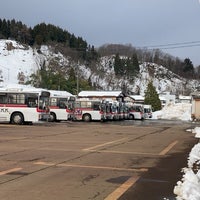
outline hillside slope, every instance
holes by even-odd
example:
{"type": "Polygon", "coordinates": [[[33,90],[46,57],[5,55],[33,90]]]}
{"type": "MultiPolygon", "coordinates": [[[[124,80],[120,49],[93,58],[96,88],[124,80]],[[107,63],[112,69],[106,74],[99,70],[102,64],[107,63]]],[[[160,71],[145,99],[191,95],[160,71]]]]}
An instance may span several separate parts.
{"type": "Polygon", "coordinates": [[[123,77],[119,78],[116,77],[114,71],[114,57],[112,56],[101,57],[99,62],[95,66],[91,68],[83,64],[79,64],[69,57],[64,56],[59,52],[55,51],[53,47],[47,46],[41,46],[40,49],[32,48],[30,46],[22,45],[15,41],[11,40],[0,40],[0,84],[9,83],[24,83],[30,79],[31,74],[35,73],[44,66],[48,68],[50,65],[61,69],[67,78],[69,73],[70,68],[74,68],[74,70],[80,75],[78,76],[87,80],[90,79],[91,83],[96,86],[99,90],[119,90],[123,89],[130,93],[135,93],[143,95],[147,85],[150,80],[151,80],[159,93],[168,91],[174,94],[188,94],[193,91],[199,85],[199,81],[195,80],[188,80],[181,77],[173,73],[164,67],[153,63],[144,63],[140,64],[140,73],[131,81],[123,77]]]}

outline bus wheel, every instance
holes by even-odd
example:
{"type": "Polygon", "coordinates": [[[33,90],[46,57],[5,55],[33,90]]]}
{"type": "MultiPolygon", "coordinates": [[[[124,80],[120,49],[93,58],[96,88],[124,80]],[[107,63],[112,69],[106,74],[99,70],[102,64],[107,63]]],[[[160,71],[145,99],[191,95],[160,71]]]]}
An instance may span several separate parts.
{"type": "Polygon", "coordinates": [[[91,116],[88,114],[84,114],[83,117],[83,121],[87,122],[91,121],[91,116]]]}
{"type": "Polygon", "coordinates": [[[134,115],[130,114],[132,115],[129,115],[129,119],[132,120],[134,120],[134,115]]]}
{"type": "Polygon", "coordinates": [[[20,113],[13,113],[11,117],[11,123],[14,124],[19,124],[20,125],[24,123],[24,118],[22,114],[20,113]]]}
{"type": "Polygon", "coordinates": [[[55,122],[56,120],[56,114],[52,112],[50,112],[50,116],[49,121],[51,122],[55,122]]]}

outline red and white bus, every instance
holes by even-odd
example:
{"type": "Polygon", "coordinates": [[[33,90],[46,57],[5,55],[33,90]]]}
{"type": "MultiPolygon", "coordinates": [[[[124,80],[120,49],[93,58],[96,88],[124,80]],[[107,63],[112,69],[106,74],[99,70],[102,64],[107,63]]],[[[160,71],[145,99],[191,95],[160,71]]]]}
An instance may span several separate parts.
{"type": "Polygon", "coordinates": [[[132,103],[134,104],[128,104],[129,110],[129,118],[130,120],[139,119],[141,120],[145,119],[144,109],[144,105],[142,104],[138,104],[132,103]]]}
{"type": "Polygon", "coordinates": [[[99,121],[104,120],[104,114],[101,108],[101,101],[95,100],[90,100],[76,99],[75,106],[75,112],[74,114],[75,120],[79,120],[87,122],[96,120],[99,121]]]}
{"type": "Polygon", "coordinates": [[[75,98],[73,95],[65,91],[63,91],[49,90],[50,94],[50,117],[49,121],[53,122],[60,121],[73,120],[74,118],[74,114],[75,98]]]}
{"type": "Polygon", "coordinates": [[[102,100],[101,104],[100,102],[100,107],[101,113],[100,111],[101,117],[101,118],[103,121],[107,121],[114,120],[114,121],[119,120],[128,119],[129,116],[128,109],[125,104],[124,102],[121,102],[109,100],[102,100]]]}
{"type": "Polygon", "coordinates": [[[112,113],[112,101],[102,100],[101,104],[100,105],[100,111],[102,120],[105,121],[109,120],[109,121],[113,119],[112,116],[113,118],[112,113]]]}
{"type": "Polygon", "coordinates": [[[16,88],[12,88],[6,87],[0,88],[0,122],[8,122],[14,124],[23,124],[27,122],[38,122],[44,120],[48,120],[49,116],[50,116],[49,109],[49,101],[50,93],[46,90],[37,88],[21,86],[21,87],[16,88]]]}

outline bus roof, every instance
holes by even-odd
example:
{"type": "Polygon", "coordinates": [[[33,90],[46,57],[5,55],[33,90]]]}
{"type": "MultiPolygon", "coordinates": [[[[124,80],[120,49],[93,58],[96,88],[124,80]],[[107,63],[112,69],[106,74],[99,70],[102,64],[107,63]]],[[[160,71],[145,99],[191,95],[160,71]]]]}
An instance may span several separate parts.
{"type": "Polygon", "coordinates": [[[14,93],[12,92],[21,93],[19,92],[32,93],[30,92],[35,93],[39,93],[43,91],[46,91],[47,93],[48,90],[41,88],[36,88],[32,86],[28,85],[13,84],[10,84],[6,85],[0,87],[0,92],[7,92],[14,93]]]}
{"type": "Polygon", "coordinates": [[[52,90],[47,90],[50,92],[50,96],[53,97],[67,97],[74,96],[72,94],[66,91],[52,90]]]}
{"type": "Polygon", "coordinates": [[[78,95],[78,97],[92,97],[90,96],[96,97],[100,97],[98,96],[104,97],[108,97],[112,96],[117,97],[121,94],[122,94],[122,91],[81,91],[78,95]]]}

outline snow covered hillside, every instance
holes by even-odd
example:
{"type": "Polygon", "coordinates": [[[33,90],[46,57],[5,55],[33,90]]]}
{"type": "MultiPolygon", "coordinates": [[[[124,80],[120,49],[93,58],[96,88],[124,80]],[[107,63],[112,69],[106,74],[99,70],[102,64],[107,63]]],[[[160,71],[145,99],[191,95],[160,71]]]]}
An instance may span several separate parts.
{"type": "Polygon", "coordinates": [[[122,85],[125,85],[127,90],[134,93],[143,95],[149,81],[153,81],[153,84],[156,88],[158,93],[166,92],[170,92],[173,94],[186,94],[187,92],[187,95],[191,93],[191,91],[194,91],[199,84],[199,81],[195,80],[188,80],[181,77],[168,70],[168,69],[162,66],[158,65],[154,63],[144,63],[140,64],[140,72],[136,78],[134,78],[134,82],[129,82],[128,80],[124,80],[124,78],[118,79],[116,79],[114,72],[114,66],[113,68],[114,59],[111,55],[110,57],[103,57],[102,56],[100,65],[98,66],[98,70],[105,73],[103,74],[106,76],[100,76],[96,77],[96,82],[100,82],[99,83],[101,86],[103,82],[104,89],[111,90],[115,90],[120,89],[122,85]]]}
{"type": "Polygon", "coordinates": [[[123,86],[126,88],[127,92],[144,94],[146,87],[150,80],[152,80],[154,85],[159,93],[167,91],[174,94],[189,93],[194,90],[199,85],[199,81],[189,81],[178,76],[174,74],[163,66],[160,66],[153,63],[142,63],[140,66],[140,72],[136,78],[131,83],[129,80],[122,78],[116,78],[114,71],[114,56],[101,57],[100,62],[95,66],[91,68],[82,64],[77,65],[71,58],[63,55],[59,52],[55,52],[54,48],[49,47],[45,46],[41,46],[40,49],[34,49],[26,45],[19,44],[18,42],[11,40],[0,40],[0,83],[24,83],[29,80],[31,74],[36,73],[37,70],[44,66],[49,67],[53,62],[52,66],[60,67],[66,75],[66,79],[68,76],[68,70],[72,67],[79,72],[79,77],[86,79],[90,79],[93,85],[97,86],[100,90],[121,90],[123,86]]]}
{"type": "Polygon", "coordinates": [[[0,40],[0,80],[7,83],[7,82],[14,83],[18,83],[18,77],[20,74],[24,77],[25,81],[31,74],[36,72],[37,69],[39,69],[39,65],[37,57],[37,53],[31,48],[27,46],[24,46],[14,41],[8,40],[0,40]]]}
{"type": "Polygon", "coordinates": [[[40,50],[31,48],[30,46],[19,44],[18,42],[11,40],[0,40],[0,82],[7,83],[24,83],[29,80],[31,74],[36,73],[44,64],[48,66],[50,62],[50,61],[54,59],[59,61],[58,65],[63,66],[65,66],[68,61],[64,56],[59,53],[55,53],[51,51],[51,49],[46,46],[41,46],[40,50]]]}

